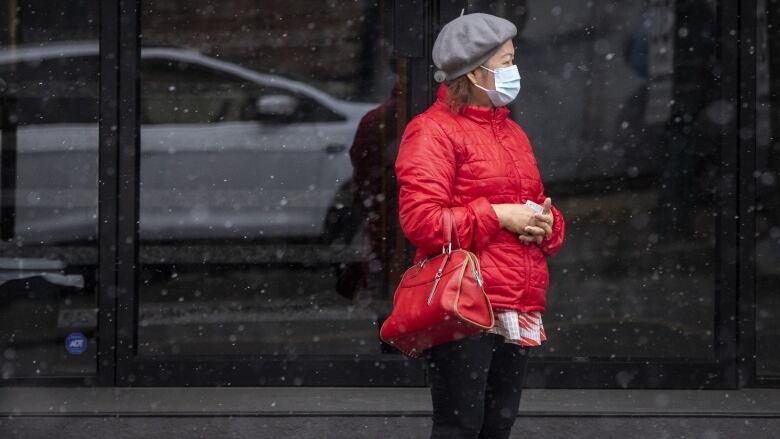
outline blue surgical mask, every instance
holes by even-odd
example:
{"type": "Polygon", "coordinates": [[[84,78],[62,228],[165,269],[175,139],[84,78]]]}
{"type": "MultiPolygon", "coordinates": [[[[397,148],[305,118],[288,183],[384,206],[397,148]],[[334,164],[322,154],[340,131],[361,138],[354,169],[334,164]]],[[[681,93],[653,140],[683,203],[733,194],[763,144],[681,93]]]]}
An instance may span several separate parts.
{"type": "Polygon", "coordinates": [[[498,107],[507,105],[513,101],[519,93],[521,86],[521,78],[516,64],[511,66],[504,67],[492,70],[483,66],[479,66],[493,73],[494,74],[495,90],[487,89],[475,83],[474,85],[486,92],[493,105],[498,107]]]}

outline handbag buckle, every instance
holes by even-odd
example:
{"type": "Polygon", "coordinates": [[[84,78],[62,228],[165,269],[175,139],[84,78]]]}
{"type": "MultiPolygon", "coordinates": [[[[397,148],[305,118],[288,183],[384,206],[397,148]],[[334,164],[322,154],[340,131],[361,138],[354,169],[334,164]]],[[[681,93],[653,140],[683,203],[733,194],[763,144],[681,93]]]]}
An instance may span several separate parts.
{"type": "Polygon", "coordinates": [[[452,249],[452,244],[450,241],[448,244],[443,246],[442,249],[442,254],[450,254],[452,249]]]}

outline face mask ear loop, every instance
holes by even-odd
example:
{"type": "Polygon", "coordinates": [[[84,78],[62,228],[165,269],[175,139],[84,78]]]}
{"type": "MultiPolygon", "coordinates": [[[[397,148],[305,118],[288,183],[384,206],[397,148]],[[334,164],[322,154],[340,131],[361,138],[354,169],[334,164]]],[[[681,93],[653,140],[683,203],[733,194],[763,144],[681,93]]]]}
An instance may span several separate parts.
{"type": "Polygon", "coordinates": [[[472,82],[473,85],[487,92],[491,90],[485,88],[474,82],[472,82]]]}
{"type": "MultiPolygon", "coordinates": [[[[487,92],[492,91],[496,91],[494,90],[490,90],[482,86],[481,86],[475,82],[472,81],[472,84],[484,91],[487,92]]],[[[492,70],[481,65],[478,67],[480,67],[495,74],[496,73],[492,70]]]]}

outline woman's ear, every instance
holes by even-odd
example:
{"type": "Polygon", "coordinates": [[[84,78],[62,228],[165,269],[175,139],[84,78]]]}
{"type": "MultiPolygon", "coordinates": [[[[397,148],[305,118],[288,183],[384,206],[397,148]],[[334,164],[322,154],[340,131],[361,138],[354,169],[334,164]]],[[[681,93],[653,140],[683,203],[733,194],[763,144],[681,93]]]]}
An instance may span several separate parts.
{"type": "Polygon", "coordinates": [[[474,84],[478,83],[478,79],[477,77],[476,70],[474,70],[472,71],[467,73],[466,75],[469,80],[472,84],[474,84]]]}

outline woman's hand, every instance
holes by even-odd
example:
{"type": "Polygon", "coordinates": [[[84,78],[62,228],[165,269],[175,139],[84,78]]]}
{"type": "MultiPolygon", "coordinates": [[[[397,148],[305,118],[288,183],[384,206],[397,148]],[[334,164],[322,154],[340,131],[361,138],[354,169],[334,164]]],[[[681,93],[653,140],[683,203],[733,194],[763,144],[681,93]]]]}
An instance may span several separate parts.
{"type": "Polygon", "coordinates": [[[521,204],[493,204],[492,206],[496,213],[501,227],[515,234],[525,234],[525,228],[533,224],[534,211],[528,206],[521,204]]]}
{"type": "Polygon", "coordinates": [[[530,224],[523,229],[524,233],[519,235],[519,239],[526,244],[535,243],[540,244],[543,239],[551,234],[554,220],[554,217],[551,211],[552,203],[550,198],[546,198],[542,206],[543,210],[541,213],[534,213],[532,220],[532,224],[530,224]]]}
{"type": "Polygon", "coordinates": [[[498,217],[501,227],[517,234],[520,241],[526,244],[537,243],[541,243],[543,239],[551,234],[554,218],[551,209],[552,205],[551,198],[546,198],[542,206],[543,210],[541,213],[537,213],[529,207],[523,204],[495,204],[493,207],[498,217]]]}

